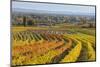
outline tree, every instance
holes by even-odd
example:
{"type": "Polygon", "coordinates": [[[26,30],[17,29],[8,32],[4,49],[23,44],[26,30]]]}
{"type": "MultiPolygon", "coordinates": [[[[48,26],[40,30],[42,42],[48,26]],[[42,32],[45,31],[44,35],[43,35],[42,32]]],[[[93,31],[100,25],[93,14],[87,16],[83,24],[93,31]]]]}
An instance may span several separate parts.
{"type": "Polygon", "coordinates": [[[27,22],[26,21],[26,16],[23,16],[23,24],[25,27],[27,22]]]}
{"type": "Polygon", "coordinates": [[[89,23],[89,28],[92,28],[93,27],[93,23],[89,23]]]}
{"type": "Polygon", "coordinates": [[[82,24],[86,24],[87,21],[86,18],[80,18],[80,21],[82,24]]]}
{"type": "Polygon", "coordinates": [[[33,24],[32,25],[32,20],[29,20],[27,24],[27,25],[32,26],[33,24]]]}

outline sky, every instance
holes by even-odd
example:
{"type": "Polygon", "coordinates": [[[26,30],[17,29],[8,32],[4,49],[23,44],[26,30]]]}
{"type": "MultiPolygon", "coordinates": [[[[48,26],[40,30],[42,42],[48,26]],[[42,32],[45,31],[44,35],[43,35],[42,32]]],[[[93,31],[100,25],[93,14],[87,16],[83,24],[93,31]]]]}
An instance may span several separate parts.
{"type": "Polygon", "coordinates": [[[68,12],[78,13],[91,14],[95,15],[95,7],[93,6],[87,6],[73,5],[68,5],[58,4],[54,4],[42,3],[28,2],[14,2],[16,1],[12,2],[12,9],[28,9],[28,11],[33,10],[38,10],[51,11],[59,12],[63,12],[63,14],[66,14],[68,12]]]}

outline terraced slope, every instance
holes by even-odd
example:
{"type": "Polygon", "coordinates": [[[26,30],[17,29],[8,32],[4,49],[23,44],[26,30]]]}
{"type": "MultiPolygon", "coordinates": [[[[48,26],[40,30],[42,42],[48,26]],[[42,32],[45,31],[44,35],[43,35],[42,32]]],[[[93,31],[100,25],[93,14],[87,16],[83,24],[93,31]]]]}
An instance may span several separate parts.
{"type": "Polygon", "coordinates": [[[51,32],[45,31],[39,31],[27,30],[25,31],[21,31],[13,32],[12,39],[12,65],[19,65],[36,64],[41,64],[58,63],[72,62],[87,61],[94,61],[95,59],[95,37],[91,35],[80,33],[81,32],[72,33],[68,34],[70,33],[66,31],[67,32],[62,33],[50,31],[51,32]]]}

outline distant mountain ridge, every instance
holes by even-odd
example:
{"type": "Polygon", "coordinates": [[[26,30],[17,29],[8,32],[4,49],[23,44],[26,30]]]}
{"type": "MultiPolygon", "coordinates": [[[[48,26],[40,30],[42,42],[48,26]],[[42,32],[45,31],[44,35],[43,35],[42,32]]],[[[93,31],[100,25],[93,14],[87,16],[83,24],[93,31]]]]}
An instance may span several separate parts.
{"type": "Polygon", "coordinates": [[[95,16],[95,14],[91,13],[82,13],[76,12],[64,11],[52,11],[42,10],[38,10],[34,9],[36,10],[28,9],[23,9],[17,8],[13,8],[12,11],[14,13],[18,13],[31,14],[44,14],[57,15],[65,15],[63,16],[67,15],[80,16],[95,16]]]}

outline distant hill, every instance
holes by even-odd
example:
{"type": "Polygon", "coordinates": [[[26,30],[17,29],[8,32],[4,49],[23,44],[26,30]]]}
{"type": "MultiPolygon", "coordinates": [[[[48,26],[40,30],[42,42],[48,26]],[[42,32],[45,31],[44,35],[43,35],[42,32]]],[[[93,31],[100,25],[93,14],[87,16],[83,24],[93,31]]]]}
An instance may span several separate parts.
{"type": "Polygon", "coordinates": [[[89,13],[84,13],[76,12],[62,11],[51,11],[41,10],[37,10],[27,9],[13,8],[12,11],[12,13],[17,14],[34,14],[39,15],[37,14],[42,15],[54,15],[67,16],[65,15],[70,16],[95,16],[95,14],[89,13]]]}

